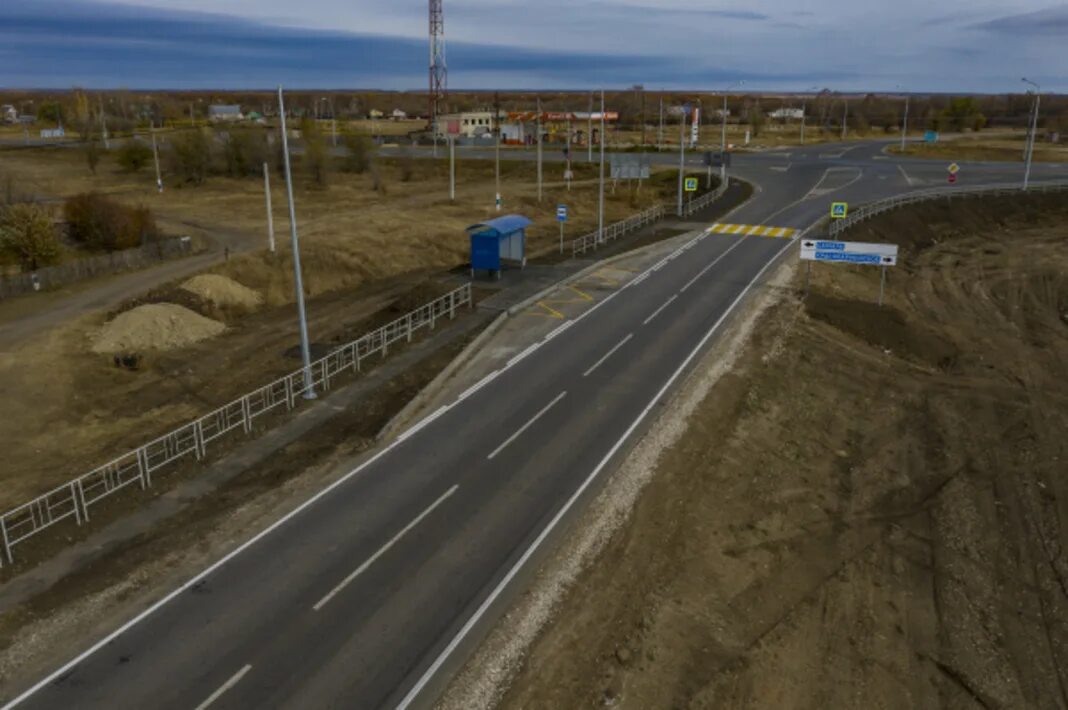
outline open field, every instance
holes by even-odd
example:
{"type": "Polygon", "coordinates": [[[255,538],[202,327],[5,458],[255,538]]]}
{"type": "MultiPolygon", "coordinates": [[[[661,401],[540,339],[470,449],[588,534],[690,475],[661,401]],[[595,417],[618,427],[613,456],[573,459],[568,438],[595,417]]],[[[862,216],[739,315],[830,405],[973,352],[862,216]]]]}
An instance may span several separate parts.
{"type": "MultiPolygon", "coordinates": [[[[953,160],[996,161],[1020,161],[1024,160],[1025,134],[989,134],[985,133],[968,134],[948,140],[942,140],[936,143],[914,143],[907,145],[903,154],[898,146],[891,147],[890,152],[894,154],[920,158],[945,158],[953,160]]],[[[1034,162],[1068,162],[1068,143],[1054,144],[1040,141],[1035,144],[1033,158],[1034,162]]]]}
{"type": "MultiPolygon", "coordinates": [[[[129,204],[150,204],[164,226],[174,231],[194,226],[208,239],[221,233],[238,235],[249,248],[210,270],[252,290],[263,303],[249,308],[226,307],[167,286],[118,310],[126,310],[143,302],[175,303],[226,325],[225,333],[182,348],[143,352],[137,371],[116,367],[110,355],[91,352],[100,332],[114,314],[97,313],[0,352],[0,394],[11,410],[0,421],[5,460],[0,476],[0,507],[5,509],[89,469],[187,419],[296,367],[299,361],[285,354],[296,342],[293,283],[283,185],[275,176],[274,213],[279,253],[266,251],[262,182],[212,177],[201,187],[170,187],[156,195],[149,173],[124,174],[106,163],[94,177],[79,163],[76,151],[34,151],[0,152],[0,171],[20,175],[20,187],[51,199],[94,188],[129,204]]],[[[396,316],[453,286],[445,272],[467,262],[466,226],[494,215],[492,163],[463,161],[458,167],[458,199],[451,204],[447,196],[447,166],[444,162],[383,160],[378,167],[384,190],[374,191],[371,176],[334,174],[327,189],[310,188],[299,172],[296,201],[312,340],[325,345],[346,341],[360,335],[383,309],[396,316]]],[[[556,203],[566,202],[572,211],[567,231],[574,237],[596,227],[596,187],[588,182],[593,166],[576,166],[578,181],[569,193],[561,183],[547,183],[542,202],[537,202],[531,163],[503,163],[505,209],[526,214],[537,221],[528,233],[528,253],[554,250],[557,243],[556,203]]],[[[622,186],[605,201],[609,222],[664,199],[659,190],[674,190],[673,180],[665,178],[634,193],[622,186]]],[[[1,316],[27,302],[18,299],[0,307],[1,316]]],[[[555,167],[546,167],[547,180],[559,180],[555,167]]]]}
{"type": "Polygon", "coordinates": [[[817,264],[807,300],[800,299],[801,273],[755,326],[753,340],[698,404],[678,442],[664,450],[629,519],[570,589],[501,703],[501,708],[808,708],[812,707],[1063,708],[1068,672],[1068,484],[1063,475],[1068,440],[1068,204],[1056,196],[930,204],[876,218],[849,233],[849,239],[899,242],[903,257],[889,275],[887,306],[877,307],[878,270],[817,264]]]}

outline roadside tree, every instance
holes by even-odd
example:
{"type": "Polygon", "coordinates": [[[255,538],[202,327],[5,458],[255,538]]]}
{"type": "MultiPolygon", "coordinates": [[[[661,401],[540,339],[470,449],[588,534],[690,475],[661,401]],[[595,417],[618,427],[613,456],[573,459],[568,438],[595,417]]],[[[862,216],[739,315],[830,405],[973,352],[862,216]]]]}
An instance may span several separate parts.
{"type": "Polygon", "coordinates": [[[149,146],[137,139],[133,138],[123,143],[117,152],[116,161],[121,168],[129,172],[138,172],[148,165],[153,160],[153,155],[152,150],[149,146]]]}
{"type": "Polygon", "coordinates": [[[59,262],[61,252],[59,240],[50,212],[43,206],[31,203],[18,203],[0,209],[0,250],[18,261],[23,271],[33,271],[41,267],[59,262]]]}
{"type": "Polygon", "coordinates": [[[176,135],[172,142],[172,148],[170,154],[171,171],[182,181],[194,185],[202,184],[210,172],[212,157],[211,145],[207,133],[203,130],[195,129],[188,132],[176,135]]]}

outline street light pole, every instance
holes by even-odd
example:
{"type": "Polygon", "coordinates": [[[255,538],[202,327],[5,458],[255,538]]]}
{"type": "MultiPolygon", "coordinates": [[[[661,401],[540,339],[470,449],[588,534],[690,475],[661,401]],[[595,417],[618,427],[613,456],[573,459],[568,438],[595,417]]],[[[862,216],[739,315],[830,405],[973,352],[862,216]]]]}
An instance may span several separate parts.
{"type": "Polygon", "coordinates": [[[910,97],[906,93],[905,102],[905,107],[902,127],[901,146],[901,152],[904,153],[906,146],[906,140],[909,111],[909,101],[910,97]]]}
{"type": "Polygon", "coordinates": [[[843,94],[843,117],[841,137],[842,141],[846,140],[847,134],[848,103],[847,99],[843,94]]]}
{"type": "Polygon", "coordinates": [[[661,94],[659,101],[659,116],[658,139],[657,147],[659,152],[662,151],[663,143],[664,125],[663,102],[663,97],[661,94]]]}
{"type": "Polygon", "coordinates": [[[600,99],[601,106],[600,117],[600,131],[599,135],[600,153],[599,205],[598,222],[598,243],[603,242],[604,238],[604,193],[605,171],[605,107],[604,92],[602,88],[600,99]]]}
{"type": "Polygon", "coordinates": [[[538,201],[541,202],[543,193],[542,188],[543,167],[542,160],[542,139],[541,116],[540,97],[538,97],[536,105],[537,113],[536,120],[537,142],[536,146],[537,154],[537,193],[538,201]]]}
{"type": "Polygon", "coordinates": [[[728,94],[734,88],[744,86],[744,80],[735,83],[729,86],[724,90],[723,97],[723,105],[721,115],[722,122],[721,125],[721,151],[720,156],[721,162],[720,179],[722,184],[726,184],[726,132],[727,102],[728,94]]]}
{"type": "Polygon", "coordinates": [[[316,399],[311,372],[310,353],[301,270],[290,161],[283,94],[283,89],[279,85],[278,93],[280,121],[288,202],[289,216],[294,267],[296,299],[297,303],[303,365],[303,381],[304,389],[303,398],[308,399],[316,399]]]}
{"type": "Polygon", "coordinates": [[[493,118],[495,130],[495,208],[498,213],[501,209],[500,165],[500,117],[499,94],[495,91],[494,100],[494,116],[493,118]]]}
{"type": "Polygon", "coordinates": [[[683,179],[684,166],[686,115],[688,112],[688,105],[683,104],[680,108],[680,149],[678,179],[677,208],[677,217],[683,217],[683,179]]]}
{"type": "Polygon", "coordinates": [[[1023,77],[1022,81],[1027,84],[1034,87],[1035,93],[1034,110],[1029,134],[1028,147],[1023,185],[1024,190],[1028,190],[1030,172],[1032,163],[1034,144],[1036,139],[1037,123],[1040,106],[1040,88],[1038,84],[1023,77]]]}
{"type": "Polygon", "coordinates": [[[593,102],[593,94],[591,93],[589,97],[588,126],[587,134],[588,156],[588,162],[592,162],[592,124],[593,102]]]}

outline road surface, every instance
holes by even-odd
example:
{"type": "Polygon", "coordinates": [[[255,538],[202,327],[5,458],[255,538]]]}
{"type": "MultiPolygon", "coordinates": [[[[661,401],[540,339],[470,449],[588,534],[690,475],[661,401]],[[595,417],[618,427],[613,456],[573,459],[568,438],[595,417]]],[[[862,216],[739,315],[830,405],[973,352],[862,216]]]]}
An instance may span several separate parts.
{"type": "MultiPolygon", "coordinates": [[[[673,256],[631,282],[438,412],[317,497],[107,639],[18,698],[26,708],[369,708],[429,705],[446,671],[454,666],[499,609],[498,598],[515,592],[508,584],[533,548],[602,470],[615,464],[684,371],[716,335],[718,327],[777,256],[793,257],[788,239],[695,233],[673,256]]],[[[856,203],[921,187],[944,176],[944,166],[886,159],[875,144],[852,144],[740,157],[733,171],[759,185],[755,198],[731,215],[729,222],[806,228],[826,213],[831,199],[856,203]]],[[[1001,182],[1019,166],[961,166],[968,181],[1001,182]]]]}

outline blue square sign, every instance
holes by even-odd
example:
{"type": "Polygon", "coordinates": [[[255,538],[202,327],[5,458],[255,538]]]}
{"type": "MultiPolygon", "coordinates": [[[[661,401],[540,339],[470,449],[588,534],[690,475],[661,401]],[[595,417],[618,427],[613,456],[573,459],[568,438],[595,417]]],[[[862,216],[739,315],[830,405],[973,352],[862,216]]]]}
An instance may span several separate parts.
{"type": "Polygon", "coordinates": [[[558,205],[556,214],[557,216],[557,220],[561,222],[567,221],[568,216],[567,205],[558,205]]]}

